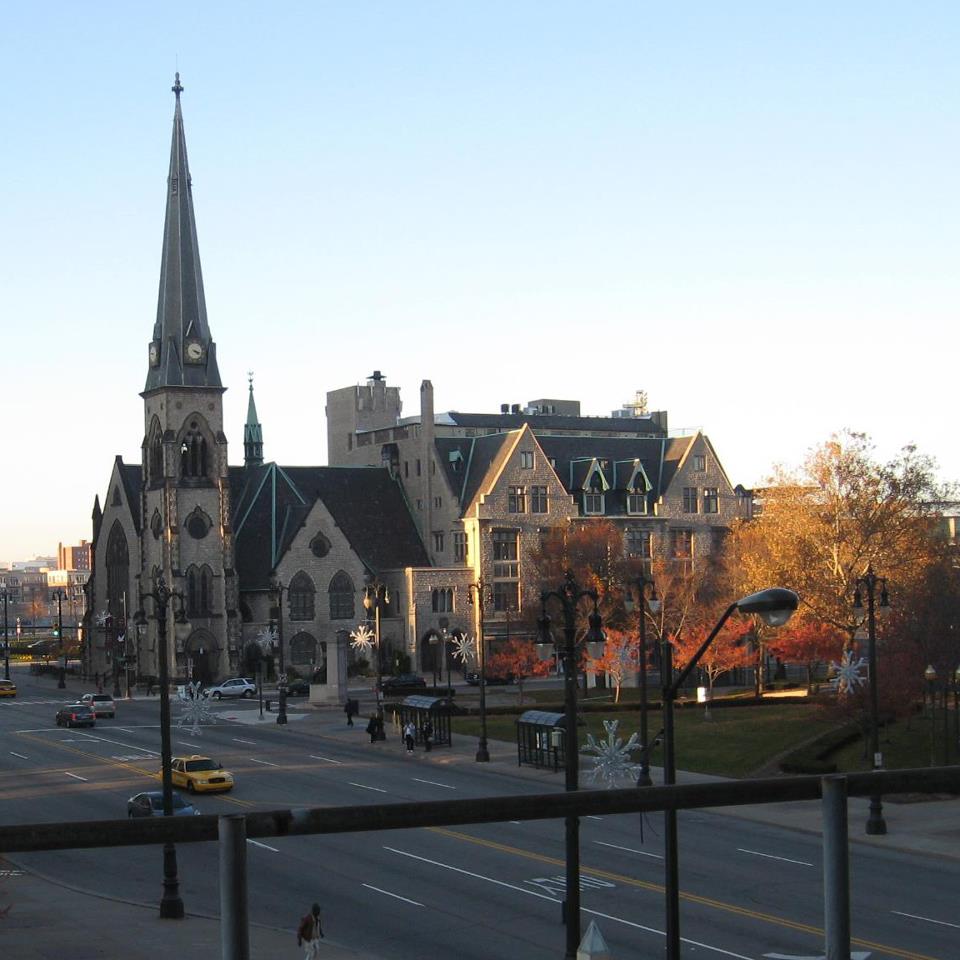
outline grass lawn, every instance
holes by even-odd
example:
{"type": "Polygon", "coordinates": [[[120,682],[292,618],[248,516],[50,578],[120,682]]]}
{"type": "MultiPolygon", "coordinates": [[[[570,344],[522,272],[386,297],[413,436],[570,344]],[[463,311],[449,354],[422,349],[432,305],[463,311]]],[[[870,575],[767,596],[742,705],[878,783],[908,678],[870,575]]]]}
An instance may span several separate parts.
{"type": "MultiPolygon", "coordinates": [[[[705,719],[703,707],[694,703],[677,708],[675,715],[677,765],[679,769],[735,777],[753,776],[775,757],[835,726],[837,722],[816,705],[790,704],[713,708],[710,720],[705,719]]],[[[599,739],[605,737],[603,719],[619,720],[618,735],[625,740],[639,728],[639,712],[584,713],[586,724],[579,728],[579,740],[583,745],[588,731],[599,739]]],[[[515,716],[494,716],[487,718],[488,738],[516,743],[515,716]]],[[[453,718],[453,732],[461,736],[479,737],[480,724],[478,716],[453,718]]],[[[648,717],[649,734],[651,741],[663,725],[660,709],[652,709],[648,717]]],[[[662,764],[662,750],[658,748],[651,753],[650,762],[654,765],[662,764]]],[[[536,709],[537,705],[528,692],[524,698],[524,709],[536,709]]],[[[556,705],[557,695],[554,691],[548,699],[556,705]]]]}
{"type": "MultiPolygon", "coordinates": [[[[935,727],[936,735],[935,748],[931,751],[931,722],[929,716],[915,716],[886,726],[880,730],[880,745],[885,769],[925,767],[945,764],[943,718],[939,710],[935,727]]],[[[837,765],[842,772],[869,771],[872,765],[867,746],[865,750],[863,737],[830,756],[837,765]]],[[[949,711],[947,737],[949,744],[949,763],[958,763],[953,711],[949,711]]]]}

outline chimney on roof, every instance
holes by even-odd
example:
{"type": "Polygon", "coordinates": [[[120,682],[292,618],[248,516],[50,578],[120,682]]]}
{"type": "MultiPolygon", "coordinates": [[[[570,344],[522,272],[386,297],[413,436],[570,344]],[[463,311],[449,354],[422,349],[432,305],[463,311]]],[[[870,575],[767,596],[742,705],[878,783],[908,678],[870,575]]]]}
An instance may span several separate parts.
{"type": "Polygon", "coordinates": [[[509,404],[503,403],[500,406],[500,410],[501,414],[505,414],[509,413],[509,404]]]}
{"type": "Polygon", "coordinates": [[[520,404],[516,403],[511,405],[511,413],[516,414],[520,414],[520,404]]]}
{"type": "Polygon", "coordinates": [[[377,382],[381,381],[385,379],[380,370],[374,370],[372,374],[368,378],[368,380],[377,382]]]}

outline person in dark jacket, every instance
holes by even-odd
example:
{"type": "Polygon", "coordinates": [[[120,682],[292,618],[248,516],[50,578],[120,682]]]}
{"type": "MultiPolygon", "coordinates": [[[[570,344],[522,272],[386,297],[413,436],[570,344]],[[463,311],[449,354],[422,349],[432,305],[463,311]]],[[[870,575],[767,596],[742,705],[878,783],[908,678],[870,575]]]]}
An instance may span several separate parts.
{"type": "Polygon", "coordinates": [[[319,940],[324,937],[321,922],[321,911],[318,903],[314,903],[310,911],[300,920],[297,931],[297,940],[298,946],[306,945],[305,960],[311,960],[319,955],[319,940]]]}

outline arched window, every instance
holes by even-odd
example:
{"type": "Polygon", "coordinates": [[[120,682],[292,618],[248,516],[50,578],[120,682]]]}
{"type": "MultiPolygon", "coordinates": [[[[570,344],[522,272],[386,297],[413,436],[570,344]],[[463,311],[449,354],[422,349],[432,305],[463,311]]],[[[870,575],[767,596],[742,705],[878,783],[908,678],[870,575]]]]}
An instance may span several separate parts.
{"type": "Polygon", "coordinates": [[[181,476],[186,479],[202,479],[207,477],[207,465],[208,455],[206,439],[201,431],[198,420],[193,420],[183,437],[180,446],[181,476]]]}
{"type": "Polygon", "coordinates": [[[292,579],[288,588],[289,616],[291,621],[304,621],[313,620],[315,616],[315,587],[310,577],[304,572],[300,571],[292,579]]]}
{"type": "Polygon", "coordinates": [[[112,526],[108,537],[106,555],[107,581],[107,596],[110,612],[119,613],[123,608],[123,599],[126,595],[129,588],[129,551],[127,538],[118,519],[112,526]]]}
{"type": "Polygon", "coordinates": [[[187,617],[211,616],[212,612],[213,600],[213,576],[211,568],[205,565],[201,567],[193,566],[189,567],[186,573],[187,595],[186,599],[187,617]]]}
{"type": "Polygon", "coordinates": [[[314,637],[310,633],[302,632],[294,636],[290,642],[290,649],[291,663],[296,666],[310,665],[314,663],[316,655],[316,642],[314,637]]]}
{"type": "Polygon", "coordinates": [[[163,478],[163,458],[162,435],[159,424],[155,421],[151,431],[150,439],[148,445],[148,469],[149,481],[155,485],[161,483],[163,478]]]}
{"type": "Polygon", "coordinates": [[[343,619],[353,619],[355,615],[355,590],[351,579],[344,571],[339,571],[332,579],[329,586],[330,618],[334,620],[343,619]]]}
{"type": "Polygon", "coordinates": [[[437,612],[442,613],[449,612],[453,612],[453,592],[452,588],[442,588],[440,589],[434,589],[431,596],[432,604],[432,612],[437,612]]]}

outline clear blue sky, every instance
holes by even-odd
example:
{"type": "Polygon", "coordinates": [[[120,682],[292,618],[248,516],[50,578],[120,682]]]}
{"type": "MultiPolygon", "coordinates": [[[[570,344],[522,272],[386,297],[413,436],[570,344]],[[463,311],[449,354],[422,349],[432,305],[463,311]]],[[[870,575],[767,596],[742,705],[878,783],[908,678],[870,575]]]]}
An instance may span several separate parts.
{"type": "Polygon", "coordinates": [[[543,396],[579,398],[586,413],[607,414],[642,388],[676,428],[700,426],[710,435],[733,481],[754,484],[844,427],[869,432],[884,456],[910,441],[939,460],[945,480],[960,478],[952,388],[957,345],[959,9],[955,3],[457,2],[232,3],[193,4],[55,3],[7,4],[0,43],[5,91],[0,289],[6,454],[0,477],[0,560],[22,559],[89,536],[93,495],[104,492],[114,454],[139,461],[147,346],[155,315],[175,70],[179,67],[210,324],[218,346],[233,461],[241,461],[247,369],[254,369],[267,458],[287,463],[324,463],[324,393],[382,369],[415,414],[421,379],[434,381],[437,409],[486,410],[543,396]]]}

